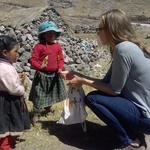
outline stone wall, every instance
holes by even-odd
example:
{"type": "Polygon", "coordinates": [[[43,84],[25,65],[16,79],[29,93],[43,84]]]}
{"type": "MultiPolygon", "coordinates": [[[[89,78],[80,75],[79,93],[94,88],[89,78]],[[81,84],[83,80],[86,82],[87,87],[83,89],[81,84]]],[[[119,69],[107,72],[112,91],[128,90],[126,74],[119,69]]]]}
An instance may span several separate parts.
{"type": "MultiPolygon", "coordinates": [[[[39,42],[37,37],[38,31],[38,27],[41,22],[48,20],[54,21],[57,25],[57,26],[63,30],[63,32],[59,38],[57,42],[61,45],[64,53],[65,59],[65,67],[66,69],[70,69],[87,72],[94,68],[95,64],[96,65],[100,58],[104,56],[103,52],[98,51],[99,47],[97,41],[91,39],[87,40],[86,40],[79,38],[74,37],[70,30],[69,26],[65,23],[59,13],[53,8],[46,8],[40,16],[36,19],[30,22],[26,23],[22,25],[18,28],[13,28],[8,26],[4,26],[4,25],[0,26],[0,34],[4,34],[9,35],[16,38],[19,42],[20,44],[19,53],[19,57],[16,63],[13,64],[15,67],[18,73],[25,72],[29,78],[31,80],[32,80],[35,72],[34,68],[31,67],[29,60],[31,56],[32,50],[33,52],[33,47],[39,42]]],[[[95,29],[91,28],[90,30],[92,30],[89,32],[95,32],[95,29]]]]}

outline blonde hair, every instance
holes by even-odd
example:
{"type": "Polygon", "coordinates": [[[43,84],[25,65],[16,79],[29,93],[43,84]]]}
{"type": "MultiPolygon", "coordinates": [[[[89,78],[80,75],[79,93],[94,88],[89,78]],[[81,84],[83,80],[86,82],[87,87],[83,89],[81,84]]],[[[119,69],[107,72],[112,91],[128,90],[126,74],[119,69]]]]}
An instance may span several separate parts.
{"type": "MultiPolygon", "coordinates": [[[[144,43],[140,42],[137,38],[134,30],[130,20],[125,14],[123,11],[117,9],[113,9],[105,13],[100,16],[100,26],[104,28],[106,35],[106,36],[108,40],[110,45],[115,45],[123,41],[130,41],[136,44],[140,47],[143,52],[150,56],[150,50],[144,43]]],[[[114,48],[112,47],[110,47],[111,56],[112,55],[113,55],[114,48]]]]}

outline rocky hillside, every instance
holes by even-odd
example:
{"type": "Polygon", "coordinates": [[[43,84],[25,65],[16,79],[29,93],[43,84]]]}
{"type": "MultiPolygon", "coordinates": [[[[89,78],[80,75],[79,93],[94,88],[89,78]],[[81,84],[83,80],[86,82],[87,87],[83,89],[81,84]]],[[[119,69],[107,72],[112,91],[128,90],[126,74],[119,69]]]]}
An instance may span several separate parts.
{"type": "Polygon", "coordinates": [[[29,63],[29,59],[34,46],[38,42],[37,35],[37,30],[40,23],[46,20],[52,20],[56,23],[58,27],[63,29],[64,31],[62,35],[58,41],[62,46],[64,51],[66,68],[70,67],[69,68],[80,71],[83,70],[86,72],[92,69],[97,63],[100,58],[108,58],[109,56],[97,50],[100,48],[96,40],[95,29],[99,22],[98,19],[99,15],[109,9],[116,8],[120,8],[130,15],[133,21],[138,23],[134,25],[138,35],[145,43],[149,44],[149,31],[149,27],[139,25],[139,23],[150,23],[149,13],[148,15],[150,0],[139,1],[141,0],[126,0],[122,1],[110,0],[82,0],[84,1],[76,0],[44,0],[32,1],[14,0],[12,3],[8,0],[1,0],[0,3],[1,10],[0,21],[0,34],[8,34],[17,38],[20,43],[21,48],[19,50],[20,56],[15,66],[18,72],[25,71],[31,80],[32,79],[35,71],[36,70],[32,69],[29,63]]]}
{"type": "Polygon", "coordinates": [[[19,25],[24,22],[24,23],[33,20],[36,16],[40,15],[42,9],[46,6],[55,7],[67,22],[68,20],[68,24],[72,25],[81,24],[91,24],[98,21],[94,20],[99,17],[100,14],[110,9],[117,8],[121,9],[127,13],[128,15],[132,17],[134,21],[138,21],[145,22],[149,19],[149,11],[150,1],[148,0],[142,0],[144,1],[138,0],[81,0],[31,0],[25,0],[27,1],[21,0],[12,0],[14,1],[6,0],[0,0],[0,23],[7,25],[9,24],[10,25],[14,27],[19,25]]]}
{"type": "MultiPolygon", "coordinates": [[[[97,63],[97,61],[104,55],[100,52],[98,52],[99,46],[98,48],[98,43],[94,40],[88,39],[90,40],[82,40],[84,39],[74,37],[71,31],[70,32],[70,28],[64,21],[61,17],[59,13],[53,8],[48,8],[43,11],[43,12],[38,19],[35,19],[30,22],[24,24],[17,28],[14,28],[2,25],[1,27],[0,25],[0,33],[2,34],[6,34],[12,36],[18,40],[20,44],[19,55],[19,57],[17,61],[14,65],[17,71],[20,73],[24,71],[30,79],[33,79],[33,74],[34,76],[35,71],[30,65],[29,61],[34,45],[38,43],[39,42],[37,37],[38,31],[38,27],[41,22],[48,20],[54,21],[57,25],[57,26],[63,30],[63,32],[57,42],[62,46],[64,52],[65,60],[65,68],[68,69],[79,70],[77,71],[85,70],[85,73],[86,72],[93,68],[97,63]]],[[[88,29],[88,32],[93,32],[93,29],[88,29]]],[[[96,31],[95,30],[96,26],[94,29],[94,33],[96,31]]]]}

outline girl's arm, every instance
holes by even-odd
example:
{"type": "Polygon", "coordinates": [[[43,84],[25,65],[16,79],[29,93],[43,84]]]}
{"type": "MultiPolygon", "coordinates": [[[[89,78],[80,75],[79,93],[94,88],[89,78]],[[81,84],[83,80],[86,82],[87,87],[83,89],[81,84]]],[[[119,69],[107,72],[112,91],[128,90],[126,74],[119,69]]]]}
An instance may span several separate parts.
{"type": "Polygon", "coordinates": [[[59,49],[57,57],[58,66],[58,70],[60,73],[63,69],[64,71],[64,58],[62,49],[60,45],[59,44],[59,49]]]}
{"type": "Polygon", "coordinates": [[[41,53],[40,46],[38,43],[34,48],[30,59],[30,62],[32,66],[33,67],[37,70],[38,70],[42,69],[40,68],[44,66],[42,66],[42,61],[39,61],[40,51],[41,53]]]}
{"type": "Polygon", "coordinates": [[[4,91],[6,91],[10,93],[12,95],[20,96],[24,95],[25,91],[25,90],[24,86],[20,84],[20,79],[18,74],[14,68],[8,68],[7,72],[6,70],[5,72],[6,72],[3,76],[2,78],[1,76],[1,80],[3,84],[4,91]]]}

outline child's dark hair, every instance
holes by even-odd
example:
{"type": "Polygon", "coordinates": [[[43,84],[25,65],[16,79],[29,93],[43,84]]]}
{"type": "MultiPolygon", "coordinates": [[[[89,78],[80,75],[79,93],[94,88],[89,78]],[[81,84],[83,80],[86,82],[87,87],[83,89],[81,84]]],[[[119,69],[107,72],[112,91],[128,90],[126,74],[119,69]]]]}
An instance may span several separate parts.
{"type": "Polygon", "coordinates": [[[17,40],[7,35],[0,35],[0,51],[2,51],[6,49],[8,51],[12,50],[16,44],[18,44],[17,40]]]}

